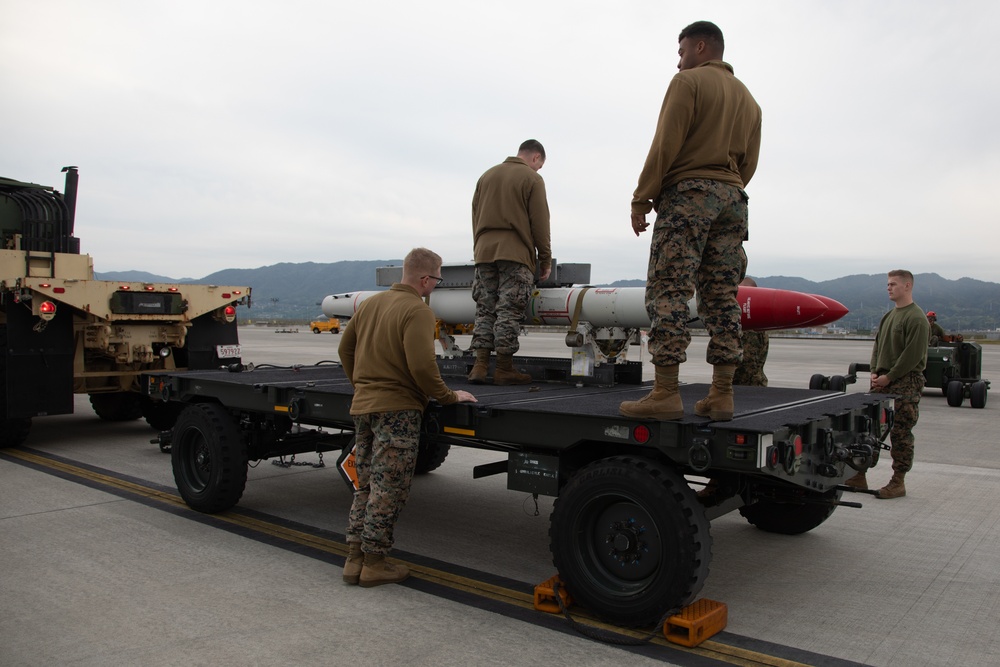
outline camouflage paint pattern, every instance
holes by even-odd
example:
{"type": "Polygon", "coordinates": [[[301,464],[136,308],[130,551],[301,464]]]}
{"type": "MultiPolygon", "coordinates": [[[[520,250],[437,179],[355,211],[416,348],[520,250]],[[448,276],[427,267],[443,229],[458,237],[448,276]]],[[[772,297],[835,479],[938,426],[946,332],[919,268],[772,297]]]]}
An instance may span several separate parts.
{"type": "Polygon", "coordinates": [[[764,372],[764,367],[769,349],[769,338],[767,332],[761,331],[750,331],[744,330],[741,335],[742,359],[735,372],[733,381],[734,385],[767,387],[768,379],[764,372]]]}
{"type": "Polygon", "coordinates": [[[697,288],[699,314],[711,338],[706,355],[709,364],[740,364],[740,310],[736,296],[745,257],[740,251],[748,229],[748,197],[740,187],[711,180],[690,179],[665,189],[658,203],[658,213],[653,230],[645,296],[646,309],[651,321],[648,347],[654,365],[663,366],[684,363],[691,336],[687,326],[689,301],[697,288]]]}
{"type": "Polygon", "coordinates": [[[873,387],[872,393],[895,394],[894,404],[895,408],[894,420],[890,433],[892,468],[894,472],[904,474],[912,469],[914,454],[914,437],[912,431],[919,419],[919,404],[925,380],[921,371],[913,371],[891,382],[885,388],[873,387]]]}
{"type": "Polygon", "coordinates": [[[494,263],[476,263],[472,295],[476,302],[476,314],[471,349],[493,349],[498,354],[515,354],[519,348],[518,337],[525,312],[534,284],[534,273],[526,265],[509,261],[498,261],[494,263]]]}
{"type": "Polygon", "coordinates": [[[417,457],[422,417],[422,412],[416,409],[354,416],[356,433],[355,446],[355,459],[358,484],[350,511],[347,532],[347,543],[361,542],[363,553],[387,554],[392,548],[394,527],[409,494],[417,457]]]}

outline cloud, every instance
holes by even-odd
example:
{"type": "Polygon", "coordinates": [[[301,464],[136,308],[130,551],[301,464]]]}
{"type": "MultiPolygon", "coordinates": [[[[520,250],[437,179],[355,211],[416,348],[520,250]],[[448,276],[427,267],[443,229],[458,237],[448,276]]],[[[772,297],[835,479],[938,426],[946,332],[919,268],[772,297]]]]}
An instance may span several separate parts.
{"type": "Polygon", "coordinates": [[[990,2],[940,3],[782,1],[767,3],[717,2],[708,11],[649,0],[624,3],[515,0],[501,4],[456,2],[136,2],[39,0],[7,3],[0,31],[0,77],[6,83],[0,175],[60,186],[59,168],[70,163],[82,167],[77,234],[100,271],[139,269],[169,275],[203,276],[217,270],[280,263],[402,256],[413,245],[431,246],[452,263],[471,258],[470,199],[477,177],[531,136],[545,143],[549,157],[544,171],[553,218],[553,252],[561,262],[590,262],[595,282],[643,276],[649,237],[635,238],[628,226],[627,206],[653,133],[659,103],[676,66],[676,34],[693,19],[714,19],[727,34],[727,58],[758,99],[765,118],[761,165],[748,190],[751,197],[751,270],[758,275],[796,275],[817,280],[902,266],[918,272],[1000,281],[994,256],[1000,234],[990,195],[1000,175],[999,140],[992,127],[1000,108],[1000,87],[987,49],[1000,25],[1000,9],[990,2]]]}

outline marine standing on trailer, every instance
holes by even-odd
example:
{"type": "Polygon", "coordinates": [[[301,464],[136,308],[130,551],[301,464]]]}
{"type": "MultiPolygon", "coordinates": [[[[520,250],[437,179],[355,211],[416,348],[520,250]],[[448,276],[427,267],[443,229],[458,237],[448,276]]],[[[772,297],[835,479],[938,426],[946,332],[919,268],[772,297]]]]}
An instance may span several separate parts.
{"type": "MultiPolygon", "coordinates": [[[[743,329],[741,335],[742,360],[734,373],[733,384],[740,386],[757,386],[766,387],[768,382],[764,368],[769,350],[769,334],[765,331],[755,331],[743,329]]],[[[753,278],[747,277],[741,281],[740,285],[756,287],[757,283],[753,278]]]]}
{"type": "Polygon", "coordinates": [[[547,279],[551,269],[550,222],[544,181],[538,173],[546,159],[544,148],[538,140],[527,140],[521,144],[517,155],[486,171],[478,181],[472,202],[475,272],[472,295],[476,303],[475,322],[471,346],[476,352],[476,361],[468,377],[469,383],[478,384],[486,382],[492,349],[497,354],[494,384],[503,385],[529,384],[532,377],[513,368],[513,355],[518,351],[520,327],[535,280],[536,254],[540,281],[547,279]]]}
{"type": "Polygon", "coordinates": [[[640,400],[621,403],[620,412],[625,416],[676,420],[685,414],[678,387],[679,364],[686,361],[686,351],[691,339],[687,325],[688,303],[697,285],[700,315],[711,337],[706,358],[714,367],[712,384],[707,397],[695,404],[695,413],[716,420],[729,420],[733,417],[732,379],[740,359],[740,309],[736,295],[741,273],[739,247],[747,237],[747,196],[744,190],[757,168],[762,112],[747,88],[734,76],[732,67],[723,61],[724,41],[721,29],[708,21],[699,21],[684,28],[679,36],[679,72],[673,77],[663,101],[657,128],[631,204],[631,228],[637,236],[648,228],[645,215],[652,209],[657,213],[652,237],[645,296],[646,309],[651,321],[648,346],[656,372],[653,390],[640,400]]]}
{"type": "Polygon", "coordinates": [[[393,528],[408,497],[418,451],[422,417],[430,396],[443,405],[464,401],[477,401],[470,392],[450,390],[441,378],[435,357],[434,342],[435,316],[424,300],[440,282],[441,257],[429,250],[416,247],[404,259],[402,280],[387,290],[364,301],[346,327],[339,346],[340,361],[354,389],[350,413],[355,421],[355,460],[358,484],[350,512],[347,533],[349,552],[344,566],[343,581],[367,587],[402,581],[409,575],[408,567],[384,560],[393,545],[393,528]]]}
{"type": "MultiPolygon", "coordinates": [[[[888,484],[877,492],[877,498],[887,499],[905,496],[904,475],[912,469],[914,450],[914,438],[912,431],[919,417],[919,403],[925,380],[923,372],[926,366],[929,325],[926,316],[912,298],[913,274],[905,270],[893,270],[888,273],[887,293],[894,306],[881,320],[877,331],[870,364],[871,374],[871,391],[879,393],[895,394],[895,414],[890,436],[893,475],[888,484]]],[[[868,489],[866,474],[861,472],[845,482],[849,486],[868,489]]]]}

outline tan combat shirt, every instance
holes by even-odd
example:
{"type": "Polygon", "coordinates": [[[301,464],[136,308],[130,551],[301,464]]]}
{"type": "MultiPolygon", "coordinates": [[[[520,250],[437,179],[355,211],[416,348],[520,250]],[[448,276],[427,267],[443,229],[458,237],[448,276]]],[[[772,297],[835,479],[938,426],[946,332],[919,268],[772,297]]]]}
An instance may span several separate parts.
{"type": "Polygon", "coordinates": [[[543,271],[551,267],[550,220],[544,182],[541,176],[518,157],[508,157],[504,162],[486,171],[478,181],[472,203],[472,217],[475,263],[492,263],[498,260],[517,261],[534,271],[536,266],[536,249],[539,267],[543,271]]]}
{"type": "Polygon", "coordinates": [[[655,134],[632,201],[632,212],[641,215],[648,213],[664,188],[686,179],[708,179],[745,187],[755,172],[759,153],[761,125],[761,110],[747,88],[734,76],[732,67],[723,61],[710,61],[697,67],[679,72],[673,77],[664,97],[655,134]]]}
{"type": "Polygon", "coordinates": [[[443,405],[457,402],[457,395],[442,381],[435,357],[434,343],[435,315],[413,287],[397,283],[388,290],[363,301],[345,329],[339,347],[340,360],[355,391],[349,414],[356,415],[414,409],[425,410],[429,395],[443,405]]]}

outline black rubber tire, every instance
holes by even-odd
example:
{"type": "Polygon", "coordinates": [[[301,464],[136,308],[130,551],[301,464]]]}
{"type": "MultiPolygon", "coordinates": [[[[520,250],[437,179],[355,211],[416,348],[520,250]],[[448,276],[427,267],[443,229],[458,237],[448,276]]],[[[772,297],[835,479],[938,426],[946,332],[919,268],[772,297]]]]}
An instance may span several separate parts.
{"type": "Polygon", "coordinates": [[[823,386],[827,384],[827,377],[821,374],[815,374],[811,376],[809,383],[809,389],[814,390],[821,390],[827,387],[823,386]]]}
{"type": "Polygon", "coordinates": [[[333,335],[339,334],[340,330],[337,328],[333,328],[335,329],[331,329],[331,334],[335,334],[333,335]]]}
{"type": "Polygon", "coordinates": [[[181,413],[173,430],[171,457],[174,479],[181,496],[191,508],[204,513],[218,513],[229,509],[237,504],[245,488],[247,477],[247,464],[246,451],[238,426],[225,408],[216,404],[202,403],[187,406],[181,413]]]}
{"type": "Polygon", "coordinates": [[[184,403],[172,402],[165,402],[158,400],[147,399],[142,406],[144,419],[151,428],[157,431],[165,431],[173,429],[181,412],[184,407],[184,403]]]}
{"type": "Polygon", "coordinates": [[[440,467],[449,454],[450,445],[431,441],[426,438],[421,438],[419,445],[418,452],[414,470],[415,474],[426,474],[440,467]]]}
{"type": "Polygon", "coordinates": [[[835,391],[842,392],[846,392],[847,386],[846,377],[839,375],[835,375],[830,378],[829,386],[830,390],[835,391]]]}
{"type": "Polygon", "coordinates": [[[5,448],[17,447],[24,443],[29,434],[31,426],[31,418],[14,418],[0,421],[0,449],[5,448]]]}
{"type": "Polygon", "coordinates": [[[143,403],[144,397],[140,394],[133,392],[113,392],[111,393],[100,393],[90,394],[90,402],[97,416],[102,420],[116,422],[133,421],[143,417],[143,403]]]}
{"type": "Polygon", "coordinates": [[[972,408],[981,409],[985,407],[987,400],[988,388],[986,382],[981,380],[973,383],[970,388],[970,404],[972,408]]]}
{"type": "Polygon", "coordinates": [[[315,334],[320,334],[321,332],[322,331],[318,328],[313,328],[312,331],[315,334]]]}
{"type": "Polygon", "coordinates": [[[691,602],[702,587],[709,571],[712,541],[709,524],[702,506],[684,479],[670,468],[648,459],[627,457],[613,457],[592,462],[575,473],[555,501],[549,533],[553,561],[568,591],[575,600],[606,621],[625,626],[649,626],[660,620],[666,612],[677,609],[691,602]]]}
{"type": "Polygon", "coordinates": [[[0,448],[8,448],[20,446],[27,439],[32,422],[30,417],[7,418],[7,410],[6,354],[4,350],[7,344],[7,329],[6,324],[0,324],[0,448]]]}
{"type": "Polygon", "coordinates": [[[964,401],[964,387],[962,382],[957,380],[953,380],[947,383],[946,393],[948,405],[952,407],[960,407],[964,401]]]}
{"type": "MultiPolygon", "coordinates": [[[[739,508],[740,514],[752,525],[766,532],[788,535],[798,535],[809,531],[820,525],[832,515],[837,505],[820,502],[782,502],[766,499],[739,508]]],[[[820,493],[813,491],[804,491],[804,498],[813,501],[840,500],[842,491],[833,490],[825,493],[820,493]]]]}

